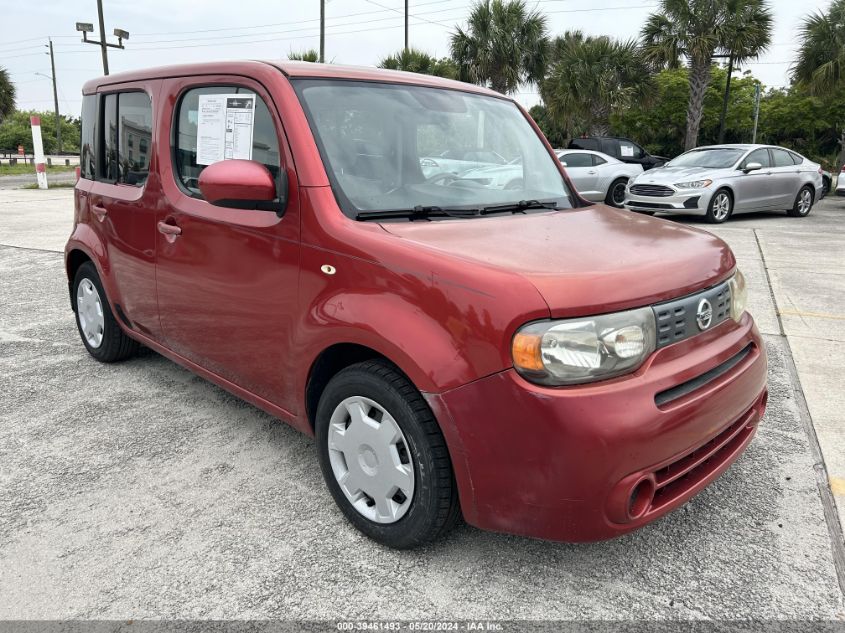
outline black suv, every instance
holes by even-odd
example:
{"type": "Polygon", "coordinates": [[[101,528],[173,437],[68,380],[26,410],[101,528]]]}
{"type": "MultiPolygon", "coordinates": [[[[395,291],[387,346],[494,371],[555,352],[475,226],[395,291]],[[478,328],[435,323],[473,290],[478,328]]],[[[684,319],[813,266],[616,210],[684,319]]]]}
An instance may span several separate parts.
{"type": "Polygon", "coordinates": [[[643,147],[627,138],[603,136],[576,138],[569,143],[568,148],[598,151],[608,155],[626,163],[639,164],[646,170],[664,165],[669,159],[662,157],[650,155],[643,147]]]}

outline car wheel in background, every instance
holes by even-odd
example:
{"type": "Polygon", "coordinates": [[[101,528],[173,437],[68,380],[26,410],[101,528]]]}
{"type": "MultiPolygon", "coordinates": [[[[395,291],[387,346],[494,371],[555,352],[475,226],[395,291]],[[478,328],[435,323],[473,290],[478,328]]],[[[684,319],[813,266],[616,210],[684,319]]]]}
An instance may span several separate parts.
{"type": "Polygon", "coordinates": [[[339,372],[327,385],[319,401],[315,425],[318,456],[323,476],[335,501],[349,521],[365,535],[386,546],[402,549],[412,548],[434,539],[453,527],[459,515],[457,490],[447,446],[433,414],[417,389],[393,366],[386,362],[374,360],[353,365],[339,372]]]}
{"type": "Polygon", "coordinates": [[[788,215],[792,217],[806,217],[810,212],[814,203],[812,189],[808,186],[804,186],[799,192],[796,198],[793,208],[787,211],[788,215]]]}
{"type": "Polygon", "coordinates": [[[130,357],[137,352],[139,344],[123,332],[113,315],[105,292],[94,264],[89,261],[80,266],[75,276],[73,286],[74,307],[78,329],[83,343],[91,356],[102,362],[114,362],[130,357]]]}
{"type": "Polygon", "coordinates": [[[729,219],[733,210],[733,199],[729,191],[725,189],[722,189],[717,191],[711,199],[707,209],[706,218],[708,222],[715,224],[723,223],[729,219]]]}
{"type": "Polygon", "coordinates": [[[618,178],[611,184],[608,190],[605,201],[609,205],[618,208],[622,208],[625,199],[628,180],[624,178],[618,178]]]}

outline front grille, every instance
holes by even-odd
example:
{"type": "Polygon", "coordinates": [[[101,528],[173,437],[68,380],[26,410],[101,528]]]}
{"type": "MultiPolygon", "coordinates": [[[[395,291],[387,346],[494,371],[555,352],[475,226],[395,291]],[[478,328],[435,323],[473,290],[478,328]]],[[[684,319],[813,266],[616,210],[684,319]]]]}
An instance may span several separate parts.
{"type": "Polygon", "coordinates": [[[657,329],[657,349],[686,339],[698,334],[707,329],[711,329],[727,319],[730,313],[731,297],[730,285],[727,281],[718,286],[677,300],[653,306],[657,329]],[[697,321],[698,308],[704,298],[710,303],[712,310],[712,316],[710,324],[705,328],[700,328],[697,321]]]}
{"type": "Polygon", "coordinates": [[[675,191],[671,188],[666,186],[642,184],[635,184],[630,187],[630,192],[635,195],[654,197],[669,197],[675,194],[675,191]]]}

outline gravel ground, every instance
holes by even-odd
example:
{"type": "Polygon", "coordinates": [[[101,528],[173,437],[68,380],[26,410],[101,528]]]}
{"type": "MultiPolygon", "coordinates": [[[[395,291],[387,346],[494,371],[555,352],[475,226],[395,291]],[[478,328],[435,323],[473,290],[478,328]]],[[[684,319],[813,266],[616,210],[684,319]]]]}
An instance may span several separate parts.
{"type": "Polygon", "coordinates": [[[325,619],[361,618],[608,619],[844,619],[845,615],[806,433],[803,429],[782,337],[767,336],[770,359],[770,409],[754,442],[734,467],[685,507],[653,525],[615,541],[589,545],[563,545],[487,533],[463,525],[443,541],[413,552],[395,552],[374,545],[348,526],[324,489],[311,440],[152,352],[118,365],[100,365],[86,354],[75,329],[59,254],[0,246],[0,574],[0,619],[244,618],[325,619]]]}

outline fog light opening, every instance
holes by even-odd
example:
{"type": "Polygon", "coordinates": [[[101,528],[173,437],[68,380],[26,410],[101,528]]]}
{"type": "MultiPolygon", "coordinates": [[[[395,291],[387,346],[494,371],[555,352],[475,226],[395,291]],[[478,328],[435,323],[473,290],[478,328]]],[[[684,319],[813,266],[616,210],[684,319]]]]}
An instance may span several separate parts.
{"type": "Polygon", "coordinates": [[[654,482],[648,478],[643,478],[633,488],[630,494],[628,508],[628,513],[631,520],[635,520],[641,518],[647,511],[651,505],[654,497],[655,489],[654,482]]]}

